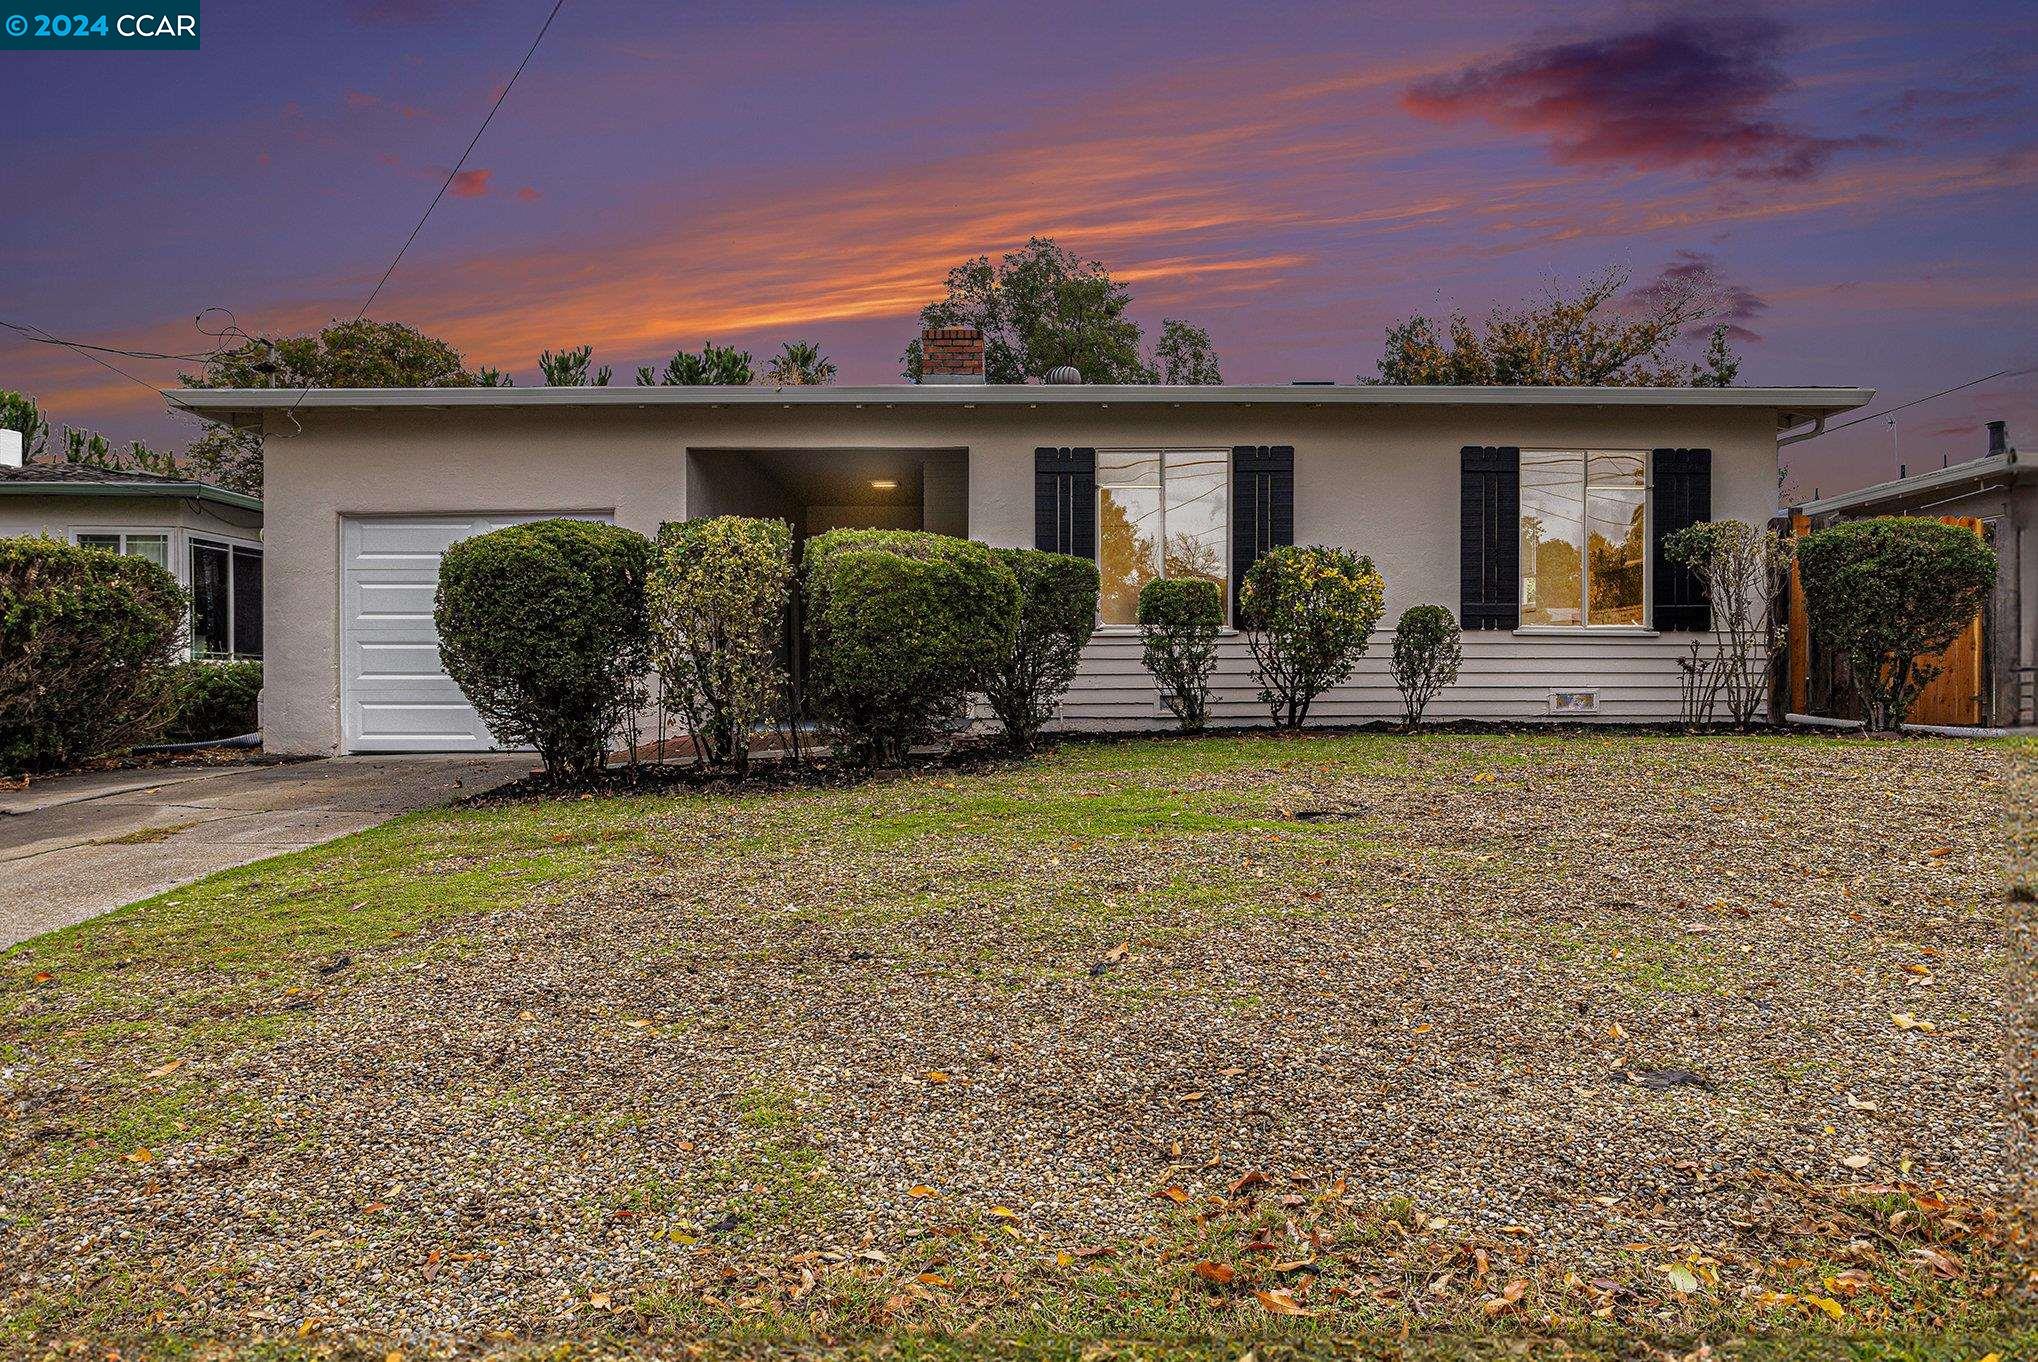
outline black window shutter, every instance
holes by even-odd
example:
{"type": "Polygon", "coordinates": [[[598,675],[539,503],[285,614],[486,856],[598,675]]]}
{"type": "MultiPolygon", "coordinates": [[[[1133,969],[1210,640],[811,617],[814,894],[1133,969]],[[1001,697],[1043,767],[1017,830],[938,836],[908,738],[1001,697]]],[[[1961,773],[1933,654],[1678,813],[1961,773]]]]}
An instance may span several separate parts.
{"type": "Polygon", "coordinates": [[[1520,448],[1465,446],[1461,451],[1461,585],[1460,622],[1462,630],[1516,629],[1520,619],[1519,510],[1520,448]]]}
{"type": "Polygon", "coordinates": [[[1036,549],[1092,559],[1096,559],[1096,452],[1094,448],[1044,447],[1036,448],[1036,549]]]}
{"type": "Polygon", "coordinates": [[[1667,536],[1691,525],[1711,520],[1710,491],[1711,450],[1704,449],[1657,449],[1653,451],[1651,475],[1653,522],[1651,553],[1653,560],[1654,590],[1653,627],[1660,631],[1708,631],[1711,627],[1711,610],[1704,588],[1694,572],[1669,560],[1663,547],[1667,536]]]}
{"type": "Polygon", "coordinates": [[[1294,448],[1290,446],[1237,446],[1232,449],[1232,599],[1234,607],[1247,570],[1271,548],[1294,544],[1294,448]]]}

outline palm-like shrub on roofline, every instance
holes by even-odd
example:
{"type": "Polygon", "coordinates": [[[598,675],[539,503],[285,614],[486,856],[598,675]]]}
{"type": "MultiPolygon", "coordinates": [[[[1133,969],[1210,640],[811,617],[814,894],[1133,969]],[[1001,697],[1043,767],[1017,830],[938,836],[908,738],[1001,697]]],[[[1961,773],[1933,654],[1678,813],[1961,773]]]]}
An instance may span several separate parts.
{"type": "Polygon", "coordinates": [[[1279,727],[1300,728],[1316,696],[1348,679],[1384,609],[1384,583],[1369,559],[1339,548],[1280,546],[1263,555],[1246,572],[1239,594],[1239,623],[1246,631],[1262,689],[1260,695],[1279,727]]]}
{"type": "Polygon", "coordinates": [[[512,526],[456,542],[443,556],[435,610],[442,663],[502,747],[535,747],[553,783],[582,780],[600,773],[610,742],[633,739],[626,726],[644,699],[642,679],[650,669],[644,583],[651,544],[641,535],[613,526],[580,520],[554,519],[512,526]]]}
{"type": "Polygon", "coordinates": [[[993,549],[993,553],[1014,575],[1019,587],[1019,618],[1010,645],[984,679],[986,700],[1004,728],[1008,745],[1022,751],[1030,748],[1043,726],[1053,718],[1060,699],[1074,679],[1082,650],[1095,629],[1099,591],[1099,572],[1093,560],[1028,549],[993,549]]]}
{"type": "Polygon", "coordinates": [[[791,529],[784,521],[727,516],[662,525],[645,582],[653,658],[662,680],[664,704],[681,719],[693,740],[696,763],[746,769],[752,730],[771,716],[786,679],[778,655],[793,578],[791,529]]]}
{"type": "Polygon", "coordinates": [[[1019,584],[1012,571],[986,546],[962,539],[925,532],[843,529],[816,536],[804,545],[802,571],[808,648],[804,698],[814,714],[836,732],[845,755],[872,765],[902,760],[913,745],[958,729],[967,719],[969,695],[980,690],[1012,644],[1019,617],[1019,584]]]}
{"type": "Polygon", "coordinates": [[[1222,625],[1222,596],[1217,582],[1201,578],[1156,578],[1147,582],[1139,594],[1136,616],[1142,642],[1142,662],[1156,680],[1163,706],[1176,718],[1182,732],[1199,732],[1208,721],[1209,680],[1216,663],[1216,637],[1222,625]]]}
{"type": "Polygon", "coordinates": [[[1796,548],[1808,615],[1815,634],[1846,659],[1871,733],[1900,730],[1912,702],[1942,669],[1928,660],[1969,627],[1996,582],[1996,555],[1970,530],[1926,518],[1892,517],[1845,522],[1803,537],[1796,548]]]}

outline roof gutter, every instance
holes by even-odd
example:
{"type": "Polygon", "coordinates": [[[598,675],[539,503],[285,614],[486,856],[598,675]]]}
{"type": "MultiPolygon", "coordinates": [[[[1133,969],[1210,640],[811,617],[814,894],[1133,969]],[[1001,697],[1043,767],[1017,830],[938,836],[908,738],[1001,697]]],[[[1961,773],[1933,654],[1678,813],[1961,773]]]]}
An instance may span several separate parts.
{"type": "Polygon", "coordinates": [[[1777,444],[1779,448],[1810,440],[1823,434],[1826,429],[1828,418],[1827,414],[1820,414],[1815,417],[1812,430],[1778,437],[1777,444]]]}
{"type": "Polygon", "coordinates": [[[214,502],[259,512],[264,508],[261,499],[207,484],[174,485],[170,484],[123,484],[21,481],[9,479],[0,481],[0,495],[163,497],[214,502]]]}

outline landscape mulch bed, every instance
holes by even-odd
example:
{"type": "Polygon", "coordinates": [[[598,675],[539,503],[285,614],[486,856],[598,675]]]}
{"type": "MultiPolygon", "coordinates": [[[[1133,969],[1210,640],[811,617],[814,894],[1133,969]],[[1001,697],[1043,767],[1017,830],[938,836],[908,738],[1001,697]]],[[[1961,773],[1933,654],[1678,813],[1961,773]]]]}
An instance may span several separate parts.
{"type": "MultiPolygon", "coordinates": [[[[344,859],[306,913],[332,913],[334,947],[276,959],[228,992],[205,953],[127,965],[165,1005],[139,1020],[116,999],[66,997],[66,962],[120,952],[117,922],[6,958],[5,1288],[20,1337],[370,1338],[475,1350],[539,1338],[698,1336],[764,1318],[827,1338],[876,1329],[1022,1323],[1073,1330],[1629,1326],[1685,1337],[1744,1328],[1930,1327],[2015,1309],[2013,1170],[2004,1111],[2003,811],[2012,751],[2001,744],[1588,734],[1068,744],[1031,763],[987,759],[859,784],[686,790],[566,808],[511,802],[431,818],[540,818],[599,871],[426,917],[390,941],[349,942],[344,859]]],[[[210,915],[285,911],[239,884],[211,899],[210,915]]],[[[459,872],[455,855],[418,864],[422,877],[459,872]]],[[[201,912],[204,890],[154,912],[201,912]]]]}

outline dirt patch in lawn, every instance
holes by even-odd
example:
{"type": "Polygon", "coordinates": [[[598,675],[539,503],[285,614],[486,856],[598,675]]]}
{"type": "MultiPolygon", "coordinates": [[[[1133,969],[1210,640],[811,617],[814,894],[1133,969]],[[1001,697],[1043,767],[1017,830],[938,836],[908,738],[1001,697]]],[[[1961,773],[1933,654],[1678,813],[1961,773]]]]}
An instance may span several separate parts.
{"type": "Polygon", "coordinates": [[[1932,1327],[2009,1318],[2012,1168],[1999,1074],[2010,957],[2003,944],[2003,808],[2017,745],[1588,735],[1226,739],[1068,747],[1032,764],[920,773],[848,789],[730,790],[428,814],[306,856],[251,867],[4,957],[9,1325],[17,1339],[318,1336],[481,1347],[539,1338],[680,1337],[757,1327],[822,1339],[911,1325],[1156,1335],[1454,1326],[1587,1330],[1611,1323],[1674,1337],[1774,1328],[1932,1327]]]}

